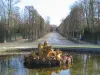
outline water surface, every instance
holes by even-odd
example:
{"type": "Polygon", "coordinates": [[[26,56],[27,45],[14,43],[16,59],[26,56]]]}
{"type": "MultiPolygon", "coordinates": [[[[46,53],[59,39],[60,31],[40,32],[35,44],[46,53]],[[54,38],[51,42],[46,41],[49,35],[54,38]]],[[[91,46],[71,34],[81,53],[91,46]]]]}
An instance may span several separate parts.
{"type": "Polygon", "coordinates": [[[59,67],[57,68],[49,68],[35,69],[31,69],[25,68],[23,64],[24,60],[22,59],[24,59],[24,55],[20,54],[21,55],[12,55],[4,56],[0,56],[0,75],[100,75],[100,55],[98,54],[81,53],[80,53],[69,53],[72,54],[74,62],[73,60],[73,64],[72,67],[63,69],[59,67]]]}

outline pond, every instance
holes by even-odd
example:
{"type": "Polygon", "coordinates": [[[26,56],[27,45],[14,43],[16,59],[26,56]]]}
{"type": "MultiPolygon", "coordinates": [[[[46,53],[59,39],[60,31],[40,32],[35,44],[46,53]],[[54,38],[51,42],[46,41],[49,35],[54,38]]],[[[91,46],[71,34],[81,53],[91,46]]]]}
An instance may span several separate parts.
{"type": "Polygon", "coordinates": [[[71,55],[72,53],[73,59],[73,65],[68,69],[69,68],[61,69],[59,67],[57,68],[47,68],[35,69],[31,69],[25,68],[23,64],[24,60],[22,59],[24,59],[24,55],[23,54],[17,55],[16,55],[0,56],[0,75],[100,75],[100,55],[98,54],[81,53],[80,53],[78,53],[70,52],[71,55]]]}

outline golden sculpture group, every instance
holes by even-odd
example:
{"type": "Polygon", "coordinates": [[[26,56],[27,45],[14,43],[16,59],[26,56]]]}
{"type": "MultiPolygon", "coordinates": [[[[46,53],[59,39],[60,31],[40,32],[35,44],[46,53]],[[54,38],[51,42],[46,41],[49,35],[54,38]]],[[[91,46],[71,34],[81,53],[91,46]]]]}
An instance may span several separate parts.
{"type": "Polygon", "coordinates": [[[55,50],[51,47],[53,46],[48,46],[48,42],[46,41],[45,40],[44,45],[40,43],[38,45],[38,53],[37,53],[40,58],[43,59],[50,59],[61,60],[62,51],[58,49],[59,50],[53,51],[55,50]]]}
{"type": "Polygon", "coordinates": [[[30,55],[26,57],[25,58],[25,64],[28,65],[28,64],[31,65],[35,65],[36,67],[35,63],[39,65],[40,65],[42,61],[42,65],[45,64],[47,64],[47,61],[49,66],[49,64],[53,65],[56,64],[54,65],[59,65],[72,63],[72,56],[70,55],[62,55],[62,51],[59,49],[55,50],[52,48],[53,47],[48,45],[48,41],[45,41],[44,44],[39,43],[38,46],[38,48],[36,52],[34,51],[32,51],[30,55]]]}

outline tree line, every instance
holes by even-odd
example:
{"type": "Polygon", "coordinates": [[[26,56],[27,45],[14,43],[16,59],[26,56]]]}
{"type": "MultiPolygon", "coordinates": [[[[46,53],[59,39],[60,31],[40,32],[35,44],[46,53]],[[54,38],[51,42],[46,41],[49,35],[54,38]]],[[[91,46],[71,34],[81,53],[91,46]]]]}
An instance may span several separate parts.
{"type": "Polygon", "coordinates": [[[75,40],[73,41],[78,40],[76,41],[81,40],[87,41],[93,43],[98,43],[99,40],[100,42],[100,0],[82,0],[77,2],[76,2],[71,6],[71,10],[69,15],[65,18],[59,26],[58,28],[59,32],[60,33],[64,36],[71,40],[75,40]]]}
{"type": "Polygon", "coordinates": [[[48,20],[45,21],[35,8],[32,6],[25,6],[24,11],[20,13],[20,8],[16,5],[21,1],[19,0],[0,0],[0,42],[9,41],[7,42],[12,41],[17,39],[17,37],[24,37],[22,38],[29,41],[33,41],[36,40],[36,39],[41,37],[45,35],[45,34],[49,32],[50,28],[48,21],[48,20]]]}

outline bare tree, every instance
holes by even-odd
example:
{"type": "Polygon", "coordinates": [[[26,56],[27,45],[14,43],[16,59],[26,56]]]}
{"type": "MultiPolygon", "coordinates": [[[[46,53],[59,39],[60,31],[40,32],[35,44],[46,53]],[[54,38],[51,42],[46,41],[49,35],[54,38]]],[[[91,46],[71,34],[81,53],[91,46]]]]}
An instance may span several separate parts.
{"type": "Polygon", "coordinates": [[[11,8],[15,7],[13,6],[20,2],[20,0],[7,0],[8,10],[8,40],[10,41],[12,37],[13,33],[12,35],[13,28],[12,30],[12,23],[13,13],[13,9],[11,8]]]}
{"type": "Polygon", "coordinates": [[[79,38],[79,37],[81,33],[79,32],[83,31],[83,27],[84,27],[82,23],[83,23],[84,19],[83,21],[84,17],[83,6],[81,4],[77,3],[76,3],[72,6],[70,14],[65,18],[61,24],[62,25],[58,27],[61,27],[58,29],[60,29],[62,34],[66,37],[70,39],[74,40],[74,38],[80,39],[79,38]]]}
{"type": "Polygon", "coordinates": [[[71,11],[69,15],[69,16],[66,17],[62,22],[58,28],[59,28],[59,32],[65,36],[67,37],[71,37],[71,39],[77,38],[78,39],[79,39],[79,35],[81,34],[84,35],[84,38],[90,38],[87,40],[91,40],[94,44],[94,41],[96,44],[97,40],[97,37],[100,37],[96,35],[100,32],[100,0],[82,0],[79,2],[77,2],[72,6],[71,11]],[[88,37],[87,35],[88,33],[88,37]]]}
{"type": "Polygon", "coordinates": [[[24,18],[25,16],[24,21],[25,26],[26,25],[24,29],[26,29],[26,30],[25,34],[26,32],[25,36],[28,40],[29,41],[35,40],[45,34],[47,34],[43,32],[47,32],[44,30],[47,30],[45,29],[49,27],[45,27],[46,22],[45,24],[44,20],[39,14],[36,9],[32,6],[27,6],[25,7],[25,11],[24,18]]]}

